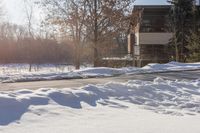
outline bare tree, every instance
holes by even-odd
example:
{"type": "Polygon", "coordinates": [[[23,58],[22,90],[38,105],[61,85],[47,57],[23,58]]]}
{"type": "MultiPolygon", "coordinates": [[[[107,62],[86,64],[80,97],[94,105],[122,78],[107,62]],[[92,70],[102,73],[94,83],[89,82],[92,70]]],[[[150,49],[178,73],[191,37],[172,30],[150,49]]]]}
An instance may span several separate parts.
{"type": "MultiPolygon", "coordinates": [[[[33,27],[33,1],[31,0],[27,1],[27,0],[22,1],[24,2],[24,7],[26,15],[27,24],[28,34],[28,43],[31,44],[33,39],[34,39],[33,30],[32,32],[33,28],[32,25],[33,27]]],[[[27,58],[29,58],[29,70],[31,73],[32,69],[32,63],[31,59],[32,55],[30,55],[31,52],[27,50],[27,58]]],[[[27,45],[28,47],[28,44],[27,45]]]]}
{"type": "Polygon", "coordinates": [[[128,29],[128,22],[129,12],[130,14],[132,9],[131,7],[134,0],[78,0],[44,0],[42,3],[43,7],[45,7],[49,13],[48,14],[49,19],[48,20],[55,24],[60,25],[63,29],[61,30],[71,34],[74,43],[76,47],[76,68],[78,69],[80,65],[80,44],[87,42],[92,44],[92,47],[94,51],[94,55],[93,58],[94,62],[94,66],[98,66],[100,58],[100,48],[104,42],[107,46],[113,38],[118,36],[120,32],[128,29]]]}
{"type": "Polygon", "coordinates": [[[84,25],[86,13],[86,5],[85,7],[86,2],[85,1],[77,0],[63,0],[59,1],[55,0],[44,0],[42,4],[47,10],[49,12],[47,20],[53,24],[59,25],[60,29],[60,32],[64,33],[66,37],[67,36],[69,37],[74,41],[72,41],[75,46],[75,63],[76,69],[80,69],[81,47],[85,39],[83,33],[85,29],[84,25]]]}
{"type": "Polygon", "coordinates": [[[116,37],[121,32],[125,30],[128,30],[128,22],[129,14],[131,13],[132,9],[131,7],[134,1],[134,0],[86,0],[87,2],[88,15],[87,18],[86,25],[89,30],[90,34],[92,34],[91,38],[89,39],[92,41],[94,52],[94,66],[98,66],[98,65],[100,58],[100,50],[99,48],[102,43],[107,40],[116,37]]]}

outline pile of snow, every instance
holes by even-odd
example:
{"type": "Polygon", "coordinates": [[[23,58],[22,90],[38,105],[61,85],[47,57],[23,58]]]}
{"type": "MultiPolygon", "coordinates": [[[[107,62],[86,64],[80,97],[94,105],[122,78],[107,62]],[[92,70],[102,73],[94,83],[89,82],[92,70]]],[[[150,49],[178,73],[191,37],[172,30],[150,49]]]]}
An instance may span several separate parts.
{"type": "Polygon", "coordinates": [[[23,71],[23,67],[22,66],[22,70],[20,65],[14,69],[13,68],[12,70],[12,66],[6,67],[8,66],[0,66],[0,82],[14,82],[31,81],[50,80],[69,79],[76,78],[80,78],[101,77],[106,77],[119,75],[124,74],[139,74],[143,73],[164,72],[172,71],[189,70],[193,70],[200,69],[200,63],[185,63],[169,62],[171,63],[163,64],[150,64],[142,68],[129,67],[125,68],[108,68],[104,67],[92,68],[83,68],[80,70],[71,70],[63,68],[59,68],[50,66],[43,66],[42,69],[43,70],[30,72],[26,71],[23,71]],[[8,67],[9,69],[10,67],[11,71],[9,71],[8,67]]]}
{"type": "Polygon", "coordinates": [[[184,63],[174,62],[170,62],[166,64],[159,64],[157,63],[149,64],[146,66],[142,68],[145,70],[151,70],[156,72],[156,71],[160,72],[158,71],[174,71],[187,70],[191,70],[200,69],[200,63],[184,63]]]}
{"type": "Polygon", "coordinates": [[[38,114],[42,114],[44,110],[49,108],[53,106],[58,106],[63,107],[63,111],[69,112],[71,109],[80,110],[84,109],[84,105],[86,104],[90,107],[97,108],[102,107],[106,107],[120,109],[127,109],[133,106],[137,106],[139,108],[152,111],[156,113],[176,115],[176,116],[191,115],[198,115],[200,112],[200,80],[190,81],[192,82],[184,81],[174,81],[164,80],[160,78],[156,78],[153,82],[136,80],[130,81],[126,83],[121,83],[113,82],[102,85],[88,85],[78,89],[48,89],[30,90],[8,91],[0,92],[0,125],[8,125],[14,122],[20,121],[24,114],[34,112],[31,108],[38,107],[38,105],[41,109],[36,111],[38,114]]]}
{"type": "Polygon", "coordinates": [[[120,57],[122,58],[118,57],[107,58],[109,57],[103,58],[103,60],[105,60],[110,61],[108,60],[115,61],[133,61],[133,58],[130,56],[124,56],[126,57],[120,57]]]}

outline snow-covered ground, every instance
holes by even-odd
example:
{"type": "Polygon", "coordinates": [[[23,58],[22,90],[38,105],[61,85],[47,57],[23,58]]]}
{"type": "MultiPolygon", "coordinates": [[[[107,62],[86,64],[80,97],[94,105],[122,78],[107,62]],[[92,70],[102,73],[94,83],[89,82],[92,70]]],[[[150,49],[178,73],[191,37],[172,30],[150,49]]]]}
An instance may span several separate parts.
{"type": "Polygon", "coordinates": [[[74,133],[200,133],[200,129],[199,125],[200,121],[200,80],[188,81],[174,81],[164,80],[160,78],[156,78],[153,82],[145,81],[135,80],[124,83],[111,82],[103,85],[89,85],[76,89],[67,88],[63,89],[50,88],[52,89],[45,88],[37,90],[24,90],[5,92],[0,92],[0,133],[67,133],[65,132],[74,133]]]}
{"type": "Polygon", "coordinates": [[[65,66],[45,65],[37,66],[33,67],[33,71],[31,72],[28,71],[28,65],[24,64],[18,65],[14,64],[8,65],[0,65],[0,82],[12,82],[27,81],[48,80],[66,79],[73,78],[83,78],[94,77],[113,76],[123,74],[135,74],[144,73],[161,72],[172,71],[189,70],[200,69],[200,63],[186,63],[188,64],[173,62],[169,62],[171,63],[163,64],[150,64],[142,68],[129,67],[127,68],[107,68],[103,67],[95,68],[89,67],[91,68],[83,68],[80,70],[74,70],[74,66],[65,66]]]}

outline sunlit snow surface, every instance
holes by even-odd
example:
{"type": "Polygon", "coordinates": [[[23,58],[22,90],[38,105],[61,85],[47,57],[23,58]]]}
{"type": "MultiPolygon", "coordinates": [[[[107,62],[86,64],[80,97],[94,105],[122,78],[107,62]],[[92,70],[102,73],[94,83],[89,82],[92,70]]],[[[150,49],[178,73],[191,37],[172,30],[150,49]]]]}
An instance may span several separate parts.
{"type": "Polygon", "coordinates": [[[67,88],[63,89],[50,88],[52,89],[45,88],[37,90],[23,90],[6,92],[0,92],[0,133],[15,133],[17,132],[22,133],[56,133],[54,132],[64,133],[68,132],[73,133],[103,133],[123,133],[121,132],[131,133],[135,132],[140,133],[199,133],[200,129],[199,125],[200,121],[200,80],[188,81],[174,81],[164,80],[160,78],[157,78],[153,81],[145,81],[135,80],[124,83],[111,82],[103,85],[89,85],[76,89],[67,88]]]}
{"type": "Polygon", "coordinates": [[[32,72],[28,71],[29,66],[26,64],[18,64],[0,65],[0,82],[18,82],[31,81],[50,80],[69,79],[74,78],[78,78],[99,77],[103,77],[114,76],[122,74],[135,74],[146,73],[159,72],[174,71],[187,70],[191,70],[200,69],[200,63],[186,63],[188,64],[173,62],[169,62],[171,63],[163,64],[150,64],[142,68],[129,67],[121,68],[112,68],[100,67],[96,68],[88,67],[82,67],[81,70],[74,70],[74,66],[50,65],[45,65],[33,66],[32,72]]]}
{"type": "MultiPolygon", "coordinates": [[[[52,88],[43,88],[36,90],[30,90],[6,91],[0,92],[0,133],[74,133],[200,133],[200,129],[199,125],[200,121],[200,80],[186,81],[174,81],[164,80],[160,78],[157,78],[153,81],[145,81],[135,80],[124,83],[111,82],[103,85],[89,85],[76,89],[66,88],[62,89],[52,88]]],[[[150,64],[142,68],[136,68],[132,67],[115,69],[102,67],[98,68],[83,68],[77,71],[71,66],[42,65],[33,67],[32,73],[28,71],[28,65],[24,64],[20,64],[0,65],[0,82],[32,81],[37,80],[49,80],[73,78],[101,77],[108,76],[113,76],[123,74],[133,74],[158,72],[200,69],[200,63],[185,64],[175,62],[171,62],[166,64],[150,64]]]]}

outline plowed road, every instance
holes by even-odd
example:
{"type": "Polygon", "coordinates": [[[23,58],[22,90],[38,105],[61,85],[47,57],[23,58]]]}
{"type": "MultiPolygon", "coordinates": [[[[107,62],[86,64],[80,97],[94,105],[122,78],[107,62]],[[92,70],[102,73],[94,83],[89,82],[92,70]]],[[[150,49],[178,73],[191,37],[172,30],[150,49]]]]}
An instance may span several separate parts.
{"type": "Polygon", "coordinates": [[[83,86],[90,84],[103,84],[105,83],[114,81],[115,82],[126,82],[130,80],[138,80],[151,81],[155,79],[156,77],[160,77],[164,79],[174,80],[178,79],[179,80],[192,80],[199,79],[200,77],[200,70],[196,70],[198,71],[189,71],[162,73],[143,74],[131,75],[122,75],[117,77],[101,78],[82,79],[66,80],[61,80],[47,81],[29,82],[11,83],[0,83],[0,91],[9,91],[13,90],[30,89],[49,88],[75,88],[83,86]]]}

